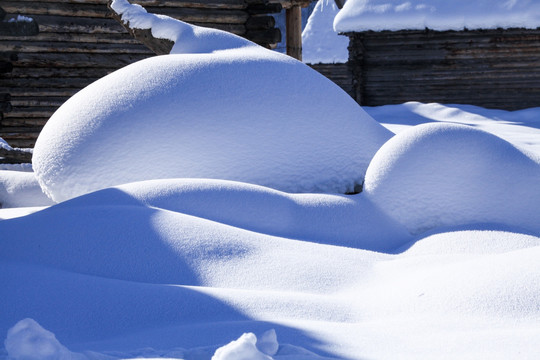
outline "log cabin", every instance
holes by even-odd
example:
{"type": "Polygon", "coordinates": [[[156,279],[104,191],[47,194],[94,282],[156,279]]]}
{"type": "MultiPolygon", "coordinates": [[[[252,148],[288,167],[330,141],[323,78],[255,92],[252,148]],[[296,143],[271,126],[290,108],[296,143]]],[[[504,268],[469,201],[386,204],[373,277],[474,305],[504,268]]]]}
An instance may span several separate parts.
{"type": "Polygon", "coordinates": [[[540,5],[536,2],[516,2],[500,1],[471,3],[467,0],[437,4],[430,8],[422,2],[385,1],[384,7],[376,8],[376,0],[368,7],[361,1],[349,0],[338,14],[334,23],[336,30],[349,38],[349,59],[345,69],[340,65],[342,71],[348,71],[349,81],[345,81],[351,95],[361,105],[374,106],[403,103],[409,101],[468,104],[497,109],[514,110],[540,106],[540,5]]]}

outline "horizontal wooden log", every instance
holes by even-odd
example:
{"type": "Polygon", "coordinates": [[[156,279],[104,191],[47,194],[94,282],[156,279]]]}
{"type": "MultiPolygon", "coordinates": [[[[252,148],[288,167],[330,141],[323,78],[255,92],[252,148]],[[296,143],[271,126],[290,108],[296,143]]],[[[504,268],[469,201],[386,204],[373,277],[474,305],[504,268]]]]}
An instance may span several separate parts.
{"type": "MultiPolygon", "coordinates": [[[[15,67],[10,76],[11,78],[18,79],[34,79],[41,80],[41,82],[46,82],[51,78],[69,78],[74,77],[85,78],[101,78],[118,69],[116,68],[103,67],[89,68],[80,67],[76,68],[41,67],[35,68],[19,67],[15,67]]],[[[2,81],[0,77],[0,82],[2,81]]]]}
{"type": "Polygon", "coordinates": [[[126,34],[125,29],[115,20],[111,18],[103,18],[77,17],[50,15],[33,15],[33,17],[37,22],[40,29],[40,33],[53,33],[86,34],[126,34]]]}
{"type": "Polygon", "coordinates": [[[268,14],[279,13],[283,10],[283,6],[279,3],[256,3],[254,4],[249,4],[247,8],[247,12],[252,15],[264,14],[268,14]]]}
{"type": "Polygon", "coordinates": [[[128,54],[108,53],[44,53],[20,53],[16,62],[17,67],[43,67],[68,68],[94,68],[105,67],[118,68],[149,57],[154,55],[151,51],[142,45],[140,46],[144,53],[132,53],[128,54]]]}
{"type": "Polygon", "coordinates": [[[68,98],[72,96],[81,89],[77,89],[39,88],[12,88],[11,91],[12,91],[13,99],[19,98],[32,97],[64,97],[68,98]]]}
{"type": "Polygon", "coordinates": [[[4,140],[8,141],[11,146],[21,148],[33,148],[37,139],[37,137],[32,137],[28,139],[23,139],[17,138],[13,139],[13,138],[3,137],[6,135],[4,135],[0,133],[0,137],[4,138],[4,140]]]}
{"type": "Polygon", "coordinates": [[[133,44],[101,44],[89,43],[67,42],[50,42],[28,41],[24,42],[10,41],[0,41],[0,51],[6,51],[32,53],[67,53],[71,54],[76,53],[116,54],[144,54],[148,52],[143,45],[135,43],[133,44]]]}
{"type": "Polygon", "coordinates": [[[14,117],[27,118],[48,118],[57,110],[58,106],[29,106],[27,107],[14,107],[10,113],[10,116],[14,117]]]}
{"type": "Polygon", "coordinates": [[[263,30],[276,27],[275,26],[275,18],[271,16],[253,16],[248,19],[248,20],[245,25],[247,30],[263,30]]]}
{"type": "Polygon", "coordinates": [[[2,126],[9,127],[29,127],[27,126],[41,127],[45,125],[49,118],[41,117],[43,118],[25,118],[6,116],[2,121],[2,126]]]}
{"type": "Polygon", "coordinates": [[[32,153],[30,152],[23,151],[16,149],[11,150],[7,150],[3,148],[0,148],[0,162],[5,163],[30,163],[32,158],[32,153]]]}
{"type": "Polygon", "coordinates": [[[4,43],[11,44],[14,42],[31,42],[35,43],[42,42],[52,43],[69,42],[99,44],[103,44],[103,46],[107,46],[109,44],[120,44],[135,45],[140,44],[127,33],[115,33],[105,34],[101,33],[97,34],[79,33],[63,33],[43,32],[36,36],[26,37],[21,37],[5,36],[0,40],[0,44],[4,43]]]}
{"type": "Polygon", "coordinates": [[[61,96],[57,97],[45,96],[28,96],[26,97],[13,97],[11,101],[12,106],[17,107],[45,106],[50,107],[57,107],[61,106],[61,105],[70,98],[67,96],[61,96]]]}
{"type": "Polygon", "coordinates": [[[151,13],[166,15],[186,22],[213,23],[241,24],[245,24],[249,16],[247,12],[242,10],[221,10],[201,9],[179,8],[146,7],[146,10],[151,13]]]}
{"type": "MultiPolygon", "coordinates": [[[[134,41],[120,24],[116,20],[107,18],[99,19],[78,17],[75,22],[73,17],[59,16],[38,15],[33,17],[39,22],[40,32],[36,38],[43,39],[56,35],[60,39],[70,36],[73,38],[89,39],[94,38],[98,41],[105,39],[109,36],[117,38],[114,39],[127,39],[134,41]]],[[[238,35],[244,35],[246,30],[245,24],[236,24],[201,22],[191,21],[190,23],[195,25],[228,31],[238,35]]],[[[32,40],[27,37],[19,40],[32,40]]]]}
{"type": "MultiPolygon", "coordinates": [[[[108,18],[112,15],[106,5],[96,4],[87,4],[59,3],[33,2],[4,1],[3,6],[7,13],[22,13],[29,16],[38,15],[49,15],[79,17],[102,18],[108,18]]],[[[248,15],[246,11],[233,9],[198,9],[200,8],[155,7],[149,6],[145,8],[149,13],[162,14],[185,21],[190,22],[234,23],[243,24],[247,21],[248,15]]]]}
{"type": "Polygon", "coordinates": [[[4,9],[0,7],[0,21],[3,21],[6,15],[6,13],[4,9]]]}
{"type": "Polygon", "coordinates": [[[98,79],[90,78],[53,78],[49,79],[45,82],[38,79],[23,79],[5,79],[0,84],[0,91],[4,92],[7,88],[13,96],[15,93],[16,89],[23,88],[45,88],[47,89],[52,87],[60,89],[79,89],[79,90],[98,79]]]}
{"type": "Polygon", "coordinates": [[[5,138],[25,138],[27,139],[36,138],[39,133],[42,129],[42,126],[14,127],[6,127],[2,126],[0,129],[0,136],[9,143],[12,144],[5,138]]]}
{"type": "MultiPolygon", "coordinates": [[[[246,8],[247,4],[244,0],[132,0],[129,2],[145,6],[184,7],[211,9],[242,9],[246,8]]],[[[106,5],[107,0],[39,0],[39,2],[48,3],[60,3],[83,4],[93,4],[106,5]]],[[[35,2],[35,0],[18,0],[21,2],[35,2]]]]}
{"type": "Polygon", "coordinates": [[[275,44],[280,42],[282,38],[281,31],[277,28],[271,28],[273,29],[261,30],[251,30],[246,32],[246,38],[254,42],[258,43],[262,43],[275,44]]]}

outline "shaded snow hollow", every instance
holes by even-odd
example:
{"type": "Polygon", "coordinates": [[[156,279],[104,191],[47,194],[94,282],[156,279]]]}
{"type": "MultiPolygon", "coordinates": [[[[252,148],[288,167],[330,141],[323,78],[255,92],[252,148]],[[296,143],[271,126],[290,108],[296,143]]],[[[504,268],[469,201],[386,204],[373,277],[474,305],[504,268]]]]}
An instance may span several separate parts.
{"type": "MultiPolygon", "coordinates": [[[[135,181],[166,178],[213,178],[248,182],[290,192],[321,192],[340,193],[351,192],[362,183],[369,162],[377,150],[392,134],[371,118],[339,87],[309,67],[287,56],[263,48],[237,36],[217,30],[199,28],[173,19],[146,13],[142,8],[129,5],[136,12],[128,14],[155,28],[163,27],[178,36],[176,44],[192,44],[178,53],[146,59],[127,66],[91,84],[72,97],[58,109],[46,124],[36,143],[33,160],[35,173],[44,191],[57,202],[106,187],[135,181]],[[218,38],[219,47],[214,47],[212,33],[218,38]],[[198,37],[198,31],[203,31],[206,36],[198,37]]],[[[129,16],[130,23],[139,24],[129,16]]]]}

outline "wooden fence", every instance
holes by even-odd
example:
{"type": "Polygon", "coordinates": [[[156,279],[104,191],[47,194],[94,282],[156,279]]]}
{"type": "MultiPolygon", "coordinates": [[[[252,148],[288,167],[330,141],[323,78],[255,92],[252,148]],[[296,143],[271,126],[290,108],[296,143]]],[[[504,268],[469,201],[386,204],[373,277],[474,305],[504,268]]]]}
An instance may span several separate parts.
{"type": "MultiPolygon", "coordinates": [[[[133,38],[119,23],[114,20],[105,0],[1,0],[0,7],[5,13],[0,12],[0,22],[6,26],[0,28],[0,136],[14,147],[33,147],[41,129],[56,109],[72,95],[95,80],[123,66],[154,55],[150,50],[133,38]],[[17,28],[13,20],[18,14],[35,20],[39,27],[39,32],[7,32],[17,28]]],[[[280,41],[281,36],[273,18],[267,14],[281,10],[281,4],[269,3],[264,0],[135,0],[131,2],[142,5],[150,12],[171,16],[198,25],[222,29],[245,37],[266,47],[270,47],[280,41]]]]}

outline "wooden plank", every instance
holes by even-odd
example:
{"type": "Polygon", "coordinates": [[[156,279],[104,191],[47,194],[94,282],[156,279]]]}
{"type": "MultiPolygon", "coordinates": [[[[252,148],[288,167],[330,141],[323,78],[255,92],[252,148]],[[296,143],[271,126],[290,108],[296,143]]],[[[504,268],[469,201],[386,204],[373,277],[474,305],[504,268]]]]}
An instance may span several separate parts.
{"type": "Polygon", "coordinates": [[[37,137],[36,137],[32,139],[12,139],[8,137],[5,136],[5,134],[0,133],[0,137],[2,137],[9,142],[11,146],[21,148],[32,148],[36,145],[35,144],[37,137]]]}
{"type": "Polygon", "coordinates": [[[50,42],[28,41],[24,42],[12,41],[0,41],[0,51],[6,51],[32,53],[67,53],[71,54],[76,53],[116,54],[144,54],[148,51],[140,44],[101,44],[89,43],[67,42],[50,42]]]}
{"type": "Polygon", "coordinates": [[[100,33],[96,34],[80,33],[64,33],[42,32],[36,36],[26,37],[4,36],[0,39],[0,44],[5,43],[9,46],[15,42],[45,42],[49,43],[68,42],[84,43],[103,44],[116,44],[139,45],[141,44],[126,33],[120,33],[104,34],[100,33]]]}
{"type": "Polygon", "coordinates": [[[57,110],[58,106],[29,106],[27,107],[14,107],[12,111],[10,112],[10,116],[14,117],[27,118],[40,118],[49,117],[57,110]]]}
{"type": "MultiPolygon", "coordinates": [[[[41,127],[45,125],[49,118],[47,117],[39,118],[25,118],[13,117],[9,116],[11,117],[5,117],[2,121],[2,126],[9,127],[33,126],[37,126],[41,127]]],[[[1,131],[1,126],[0,128],[0,133],[1,131]]]]}
{"type": "MultiPolygon", "coordinates": [[[[49,15],[79,17],[102,18],[108,18],[112,15],[110,11],[106,6],[99,4],[75,3],[31,2],[4,1],[2,6],[7,13],[22,13],[26,15],[49,15]]],[[[189,8],[149,6],[145,8],[149,13],[162,14],[190,22],[234,23],[243,24],[247,21],[248,15],[245,11],[233,9],[211,9],[189,8]]]]}
{"type": "MultiPolygon", "coordinates": [[[[131,3],[142,5],[143,7],[150,6],[177,7],[205,8],[210,9],[218,9],[222,8],[229,9],[244,9],[247,7],[247,3],[243,0],[130,0],[131,3]]],[[[107,0],[40,0],[40,2],[49,3],[60,3],[83,4],[95,4],[106,5],[107,0]]],[[[18,0],[21,2],[35,2],[35,0],[18,0]]]]}
{"type": "Polygon", "coordinates": [[[110,34],[114,33],[127,35],[125,29],[112,18],[102,18],[78,17],[50,15],[33,15],[33,17],[37,22],[41,33],[68,33],[72,34],[76,33],[89,34],[110,34]]]}
{"type": "Polygon", "coordinates": [[[0,91],[4,92],[7,88],[13,96],[15,92],[8,89],[24,88],[47,88],[47,89],[52,87],[60,89],[81,89],[96,80],[98,78],[78,77],[72,78],[51,78],[46,81],[41,81],[38,79],[7,79],[3,80],[0,84],[0,91]]]}
{"type": "Polygon", "coordinates": [[[151,51],[142,45],[140,45],[141,50],[145,52],[128,54],[108,53],[20,53],[18,54],[16,63],[18,67],[47,67],[70,68],[75,68],[114,67],[118,68],[149,57],[154,55],[151,51]]]}
{"type": "Polygon", "coordinates": [[[248,30],[245,37],[254,42],[259,43],[278,44],[281,40],[281,33],[280,29],[276,28],[270,28],[272,29],[260,30],[248,30]]]}
{"type": "Polygon", "coordinates": [[[104,67],[86,68],[82,67],[74,68],[45,67],[35,68],[15,67],[9,77],[16,79],[31,79],[42,80],[42,82],[46,82],[50,78],[68,78],[72,77],[87,78],[100,78],[118,69],[116,68],[104,67]]]}
{"type": "Polygon", "coordinates": [[[30,96],[28,97],[13,97],[11,102],[14,107],[30,107],[35,106],[39,107],[41,106],[54,107],[58,107],[62,105],[65,101],[70,98],[65,96],[60,97],[38,96],[30,96]]]}

